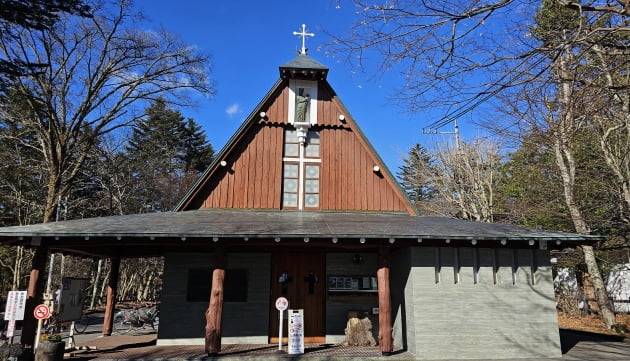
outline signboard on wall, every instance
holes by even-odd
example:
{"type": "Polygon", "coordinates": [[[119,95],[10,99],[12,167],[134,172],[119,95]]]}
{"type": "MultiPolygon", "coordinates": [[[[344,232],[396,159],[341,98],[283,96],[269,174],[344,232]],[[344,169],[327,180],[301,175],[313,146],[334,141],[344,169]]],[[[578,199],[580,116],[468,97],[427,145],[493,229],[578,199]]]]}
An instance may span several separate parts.
{"type": "Polygon", "coordinates": [[[291,309],[289,310],[288,343],[288,354],[304,354],[304,316],[303,309],[299,309],[295,310],[291,309]]]}

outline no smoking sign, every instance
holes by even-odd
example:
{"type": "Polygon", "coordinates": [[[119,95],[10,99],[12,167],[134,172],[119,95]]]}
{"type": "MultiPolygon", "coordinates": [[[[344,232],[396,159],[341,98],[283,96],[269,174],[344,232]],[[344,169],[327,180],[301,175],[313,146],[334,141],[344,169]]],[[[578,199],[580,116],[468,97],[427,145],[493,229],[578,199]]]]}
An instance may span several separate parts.
{"type": "Polygon", "coordinates": [[[276,301],[275,305],[276,305],[277,310],[281,311],[281,312],[287,309],[288,307],[288,300],[284,297],[279,297],[276,301]]]}
{"type": "Polygon", "coordinates": [[[49,307],[44,304],[39,304],[41,305],[36,306],[34,310],[34,315],[36,319],[40,320],[48,318],[50,315],[50,311],[49,307]]]}

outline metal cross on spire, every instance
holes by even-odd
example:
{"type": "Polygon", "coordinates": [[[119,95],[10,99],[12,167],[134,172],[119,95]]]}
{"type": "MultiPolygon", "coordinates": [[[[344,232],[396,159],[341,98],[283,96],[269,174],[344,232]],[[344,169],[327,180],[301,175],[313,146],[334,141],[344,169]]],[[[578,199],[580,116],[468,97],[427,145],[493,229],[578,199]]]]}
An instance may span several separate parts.
{"type": "Polygon", "coordinates": [[[306,30],[306,25],[304,24],[302,24],[302,31],[300,32],[293,31],[293,35],[298,35],[302,37],[302,45],[301,54],[306,55],[306,53],[305,40],[307,36],[311,36],[312,37],[316,35],[313,33],[307,33],[306,30]]]}

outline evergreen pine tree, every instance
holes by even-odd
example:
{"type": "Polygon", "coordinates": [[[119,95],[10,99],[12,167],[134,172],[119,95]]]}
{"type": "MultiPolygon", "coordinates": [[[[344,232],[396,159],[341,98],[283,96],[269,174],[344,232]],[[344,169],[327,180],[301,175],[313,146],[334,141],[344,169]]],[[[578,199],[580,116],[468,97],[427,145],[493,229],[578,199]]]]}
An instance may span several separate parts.
{"type": "Polygon", "coordinates": [[[405,164],[399,167],[398,177],[399,176],[402,188],[406,191],[409,198],[416,206],[422,215],[440,213],[439,211],[432,209],[432,204],[437,194],[437,190],[435,188],[431,177],[432,171],[432,156],[426,149],[419,144],[417,144],[410,149],[408,157],[403,160],[405,164]]]}
{"type": "Polygon", "coordinates": [[[127,148],[127,154],[131,162],[134,176],[137,180],[137,188],[134,192],[136,199],[135,206],[140,211],[158,211],[172,209],[191,183],[191,178],[195,178],[210,164],[214,152],[212,146],[207,142],[205,134],[199,125],[191,118],[186,120],[179,111],[170,109],[164,100],[160,99],[146,109],[146,116],[133,129],[127,148]]]}

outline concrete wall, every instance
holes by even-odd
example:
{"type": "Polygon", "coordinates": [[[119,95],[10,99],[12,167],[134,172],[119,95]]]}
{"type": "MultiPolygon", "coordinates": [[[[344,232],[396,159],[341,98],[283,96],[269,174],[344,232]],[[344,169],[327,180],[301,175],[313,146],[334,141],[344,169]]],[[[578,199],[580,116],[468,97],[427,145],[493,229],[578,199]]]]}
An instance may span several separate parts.
{"type": "Polygon", "coordinates": [[[547,251],[514,250],[503,249],[449,248],[413,247],[394,251],[392,265],[392,292],[394,319],[394,344],[403,345],[419,359],[465,359],[528,358],[561,357],[551,269],[547,251]],[[475,278],[475,265],[478,270],[475,278]]]}
{"type": "MultiPolygon", "coordinates": [[[[335,296],[329,292],[326,303],[326,343],[342,343],[345,339],[345,330],[348,319],[348,311],[370,311],[374,308],[378,308],[378,300],[377,296],[365,295],[367,296],[335,296]]],[[[349,252],[347,253],[329,253],[326,257],[326,279],[330,276],[376,276],[377,260],[377,253],[365,253],[349,252]],[[359,255],[362,259],[362,263],[353,263],[353,259],[355,255],[359,255]]],[[[378,315],[370,315],[369,317],[372,322],[372,333],[377,340],[378,328],[378,315]]]]}
{"type": "MultiPolygon", "coordinates": [[[[197,253],[171,253],[165,255],[164,279],[160,309],[160,325],[157,345],[172,345],[176,344],[199,345],[204,344],[205,312],[208,306],[208,302],[186,302],[186,292],[189,269],[213,268],[214,258],[212,253],[203,254],[197,253]]],[[[269,315],[269,294],[271,254],[267,253],[227,253],[228,269],[248,269],[248,302],[225,302],[223,311],[222,340],[223,344],[236,343],[268,343],[269,315]]]]}

